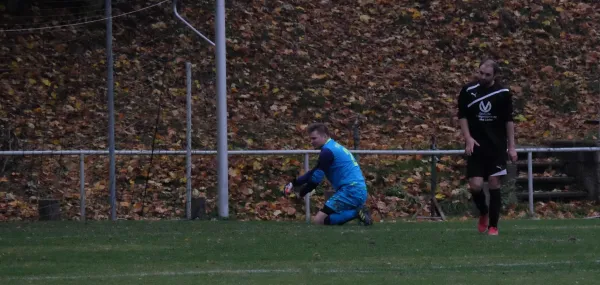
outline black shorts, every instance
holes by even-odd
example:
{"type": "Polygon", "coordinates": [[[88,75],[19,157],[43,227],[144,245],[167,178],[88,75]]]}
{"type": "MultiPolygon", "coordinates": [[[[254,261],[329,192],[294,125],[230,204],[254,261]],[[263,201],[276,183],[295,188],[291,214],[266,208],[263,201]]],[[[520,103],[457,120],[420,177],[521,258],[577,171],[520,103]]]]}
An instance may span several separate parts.
{"type": "Polygon", "coordinates": [[[506,150],[495,150],[483,149],[480,147],[475,146],[474,152],[467,158],[467,178],[478,177],[483,177],[484,181],[487,181],[489,176],[503,176],[507,174],[507,158],[508,158],[506,150]]]}

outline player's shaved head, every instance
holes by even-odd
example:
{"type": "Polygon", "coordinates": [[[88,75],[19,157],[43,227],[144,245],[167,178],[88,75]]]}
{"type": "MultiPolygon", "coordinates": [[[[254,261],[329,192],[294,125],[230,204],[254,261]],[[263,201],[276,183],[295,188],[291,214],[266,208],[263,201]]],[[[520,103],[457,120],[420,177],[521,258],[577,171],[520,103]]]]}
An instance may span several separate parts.
{"type": "Polygon", "coordinates": [[[483,86],[488,87],[494,84],[497,76],[500,71],[499,65],[493,60],[488,59],[484,61],[480,64],[479,69],[477,73],[478,82],[483,86]]]}
{"type": "Polygon", "coordinates": [[[307,130],[309,134],[315,132],[315,131],[322,135],[329,136],[329,131],[326,125],[322,123],[314,123],[310,125],[309,125],[307,129],[307,130]]]}
{"type": "Polygon", "coordinates": [[[493,75],[495,76],[500,72],[500,68],[497,62],[493,60],[489,59],[487,59],[481,63],[479,67],[491,67],[493,71],[493,75]]]}
{"type": "Polygon", "coordinates": [[[307,130],[313,147],[318,148],[322,147],[327,141],[330,135],[329,136],[329,131],[325,124],[319,123],[314,123],[309,126],[307,130]]]}

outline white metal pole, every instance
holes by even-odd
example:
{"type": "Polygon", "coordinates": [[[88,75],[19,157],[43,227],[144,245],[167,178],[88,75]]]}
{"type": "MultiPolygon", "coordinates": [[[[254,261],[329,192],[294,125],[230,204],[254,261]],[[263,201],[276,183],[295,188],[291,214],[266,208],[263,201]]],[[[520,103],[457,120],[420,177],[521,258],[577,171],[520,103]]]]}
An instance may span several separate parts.
{"type": "Polygon", "coordinates": [[[219,213],[220,217],[225,218],[229,217],[228,204],[228,153],[227,130],[227,118],[226,61],[225,14],[225,0],[216,0],[216,23],[215,27],[216,43],[216,48],[217,96],[217,157],[218,165],[217,169],[218,177],[218,199],[219,213]]]}
{"type": "MultiPolygon", "coordinates": [[[[310,201],[310,193],[307,193],[305,196],[305,208],[306,222],[309,223],[311,222],[310,201]]],[[[304,167],[305,173],[309,171],[310,170],[309,163],[309,155],[310,154],[306,153],[304,155],[304,167]]]]}
{"type": "Polygon", "coordinates": [[[527,158],[528,168],[528,184],[529,204],[530,216],[533,217],[535,216],[533,198],[533,184],[532,163],[532,152],[528,152],[527,158]]]}
{"type": "Polygon", "coordinates": [[[80,221],[85,221],[86,219],[86,202],[85,183],[85,172],[84,174],[85,168],[85,156],[84,154],[80,154],[80,221]]]}

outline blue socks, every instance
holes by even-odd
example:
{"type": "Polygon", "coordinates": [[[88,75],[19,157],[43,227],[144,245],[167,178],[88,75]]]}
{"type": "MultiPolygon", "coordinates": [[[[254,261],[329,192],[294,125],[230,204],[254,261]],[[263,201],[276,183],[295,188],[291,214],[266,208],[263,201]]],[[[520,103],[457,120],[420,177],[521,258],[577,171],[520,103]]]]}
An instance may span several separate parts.
{"type": "Polygon", "coordinates": [[[339,213],[334,213],[328,216],[325,220],[325,224],[328,225],[341,225],[345,223],[358,217],[358,210],[346,210],[339,213]]]}

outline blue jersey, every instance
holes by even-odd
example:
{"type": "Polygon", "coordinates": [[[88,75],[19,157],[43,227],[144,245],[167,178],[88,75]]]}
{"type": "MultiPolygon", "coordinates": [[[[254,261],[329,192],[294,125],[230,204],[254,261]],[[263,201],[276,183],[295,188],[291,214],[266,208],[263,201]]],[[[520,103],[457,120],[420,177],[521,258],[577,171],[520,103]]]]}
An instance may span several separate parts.
{"type": "Polygon", "coordinates": [[[294,184],[297,185],[308,183],[310,189],[314,189],[321,181],[325,176],[336,191],[348,186],[354,186],[366,189],[366,183],[362,172],[357,162],[352,154],[343,146],[332,139],[330,139],[322,146],[317,166],[296,180],[294,184]]]}

